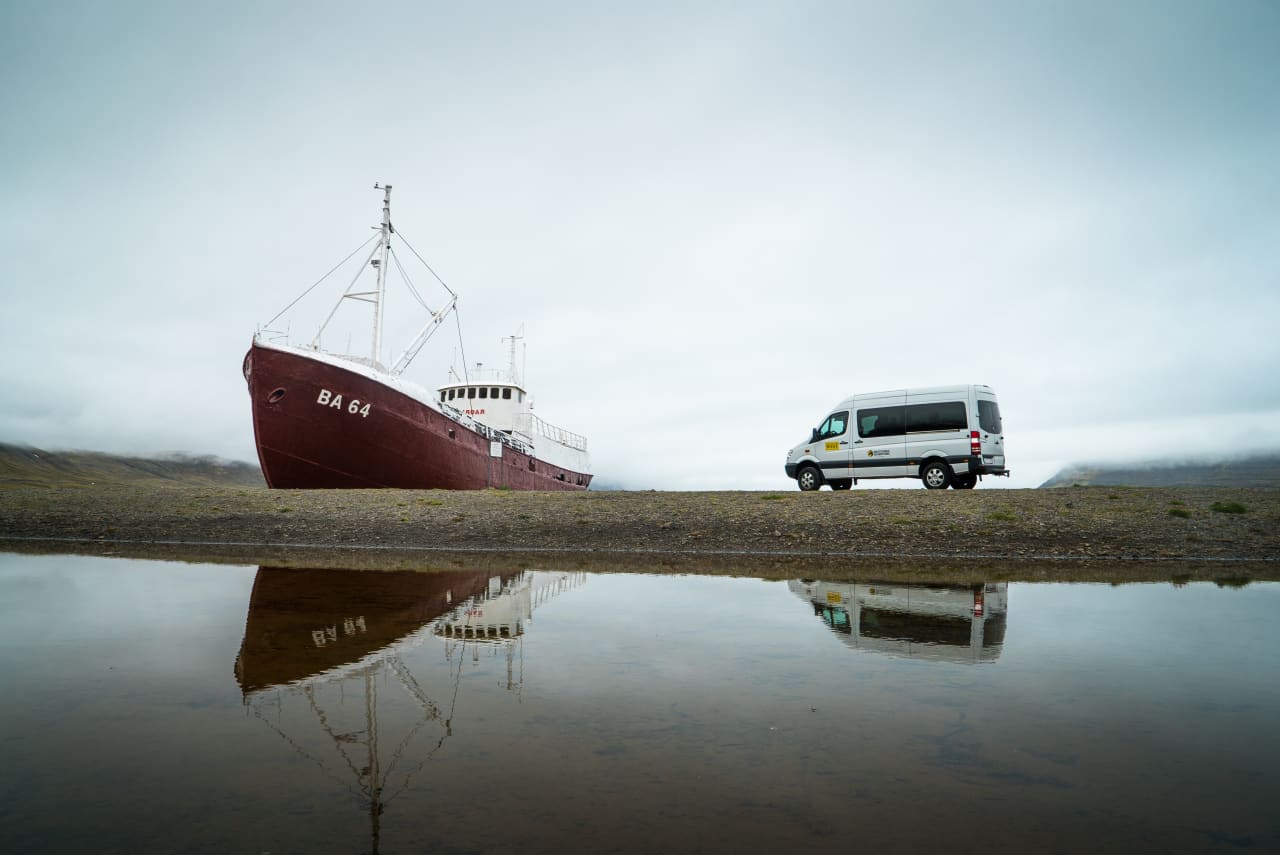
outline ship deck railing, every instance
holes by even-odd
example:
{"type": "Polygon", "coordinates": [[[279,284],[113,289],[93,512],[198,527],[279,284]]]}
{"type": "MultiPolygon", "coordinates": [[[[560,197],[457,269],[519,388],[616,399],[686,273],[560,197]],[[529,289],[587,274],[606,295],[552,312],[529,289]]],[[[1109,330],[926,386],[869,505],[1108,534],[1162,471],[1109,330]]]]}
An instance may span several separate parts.
{"type": "Polygon", "coordinates": [[[538,433],[562,445],[585,453],[587,449],[587,439],[583,436],[564,429],[546,422],[531,413],[522,413],[516,417],[518,422],[526,418],[530,420],[531,433],[538,433]]]}
{"type": "Polygon", "coordinates": [[[559,444],[583,453],[587,453],[587,439],[583,436],[552,425],[529,413],[522,413],[517,416],[517,422],[528,420],[529,430],[507,432],[490,427],[466,415],[449,404],[441,403],[440,408],[450,418],[474,430],[492,441],[497,441],[518,451],[533,456],[535,453],[532,445],[521,438],[536,433],[546,437],[559,444]]]}

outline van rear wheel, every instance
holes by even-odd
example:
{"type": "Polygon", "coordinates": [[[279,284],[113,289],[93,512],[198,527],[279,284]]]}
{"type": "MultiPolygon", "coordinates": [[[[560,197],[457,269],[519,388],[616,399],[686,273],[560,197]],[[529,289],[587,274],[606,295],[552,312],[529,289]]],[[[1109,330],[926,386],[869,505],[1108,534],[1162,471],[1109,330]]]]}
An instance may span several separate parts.
{"type": "Polygon", "coordinates": [[[806,466],[801,468],[797,475],[797,483],[801,491],[816,491],[821,487],[823,480],[821,473],[816,467],[810,466],[806,466]]]}
{"type": "Polygon", "coordinates": [[[927,489],[946,489],[952,481],[952,473],[950,468],[945,462],[933,461],[923,465],[920,474],[921,479],[927,489]]]}

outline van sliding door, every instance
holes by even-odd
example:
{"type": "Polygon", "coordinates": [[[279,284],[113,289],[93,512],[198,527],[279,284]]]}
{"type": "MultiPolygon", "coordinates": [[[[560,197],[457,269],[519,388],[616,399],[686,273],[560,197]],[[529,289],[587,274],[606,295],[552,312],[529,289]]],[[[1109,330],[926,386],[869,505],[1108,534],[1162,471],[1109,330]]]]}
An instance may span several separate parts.
{"type": "Polygon", "coordinates": [[[858,478],[895,477],[908,475],[905,456],[905,394],[878,397],[858,404],[853,424],[853,475],[858,478]]]}

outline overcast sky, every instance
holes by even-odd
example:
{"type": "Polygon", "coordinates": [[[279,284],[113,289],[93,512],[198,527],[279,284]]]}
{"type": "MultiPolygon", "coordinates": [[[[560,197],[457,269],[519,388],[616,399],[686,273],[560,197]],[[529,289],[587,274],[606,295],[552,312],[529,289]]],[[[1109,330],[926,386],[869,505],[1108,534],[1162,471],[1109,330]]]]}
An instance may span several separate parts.
{"type": "MultiPolygon", "coordinates": [[[[1280,445],[1280,5],[1274,2],[562,3],[154,3],[14,1],[0,6],[0,288],[0,441],[134,453],[181,451],[256,460],[241,361],[256,329],[370,235],[382,207],[374,181],[392,182],[395,224],[457,293],[467,359],[504,364],[503,336],[525,327],[528,383],[542,418],[588,436],[599,483],[636,488],[787,488],[783,457],[846,394],[907,386],[985,382],[999,394],[1014,486],[1035,486],[1071,461],[1238,454],[1280,445]]],[[[452,323],[426,347],[407,376],[430,389],[442,382],[458,345],[452,323]]],[[[396,312],[387,334],[403,343],[417,318],[396,312]]],[[[430,303],[444,294],[425,274],[413,279],[430,303]]]]}

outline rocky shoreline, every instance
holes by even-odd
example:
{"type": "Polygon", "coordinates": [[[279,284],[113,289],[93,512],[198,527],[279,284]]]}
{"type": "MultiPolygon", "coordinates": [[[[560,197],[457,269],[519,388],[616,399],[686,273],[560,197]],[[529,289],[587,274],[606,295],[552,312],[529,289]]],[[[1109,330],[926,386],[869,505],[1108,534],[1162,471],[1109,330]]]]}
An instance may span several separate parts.
{"type": "Polygon", "coordinates": [[[158,484],[0,489],[0,550],[27,552],[86,552],[215,562],[364,567],[433,567],[475,563],[736,574],[763,576],[918,578],[922,576],[1043,579],[1202,578],[1280,579],[1280,489],[1083,487],[1042,490],[787,492],[634,492],[524,493],[508,491],[282,491],[263,488],[158,484]]]}

